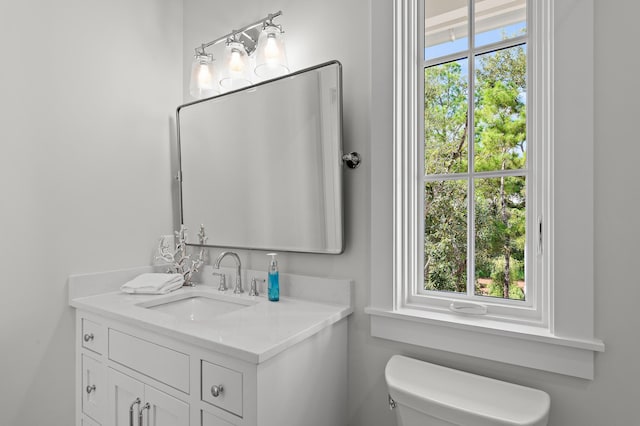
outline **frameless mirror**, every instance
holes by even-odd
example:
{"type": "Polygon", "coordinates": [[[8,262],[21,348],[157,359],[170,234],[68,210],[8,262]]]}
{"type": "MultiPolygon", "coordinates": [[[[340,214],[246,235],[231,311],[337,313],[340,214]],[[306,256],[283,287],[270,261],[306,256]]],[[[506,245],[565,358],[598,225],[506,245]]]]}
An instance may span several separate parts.
{"type": "Polygon", "coordinates": [[[180,106],[177,112],[180,173],[181,178],[180,191],[181,222],[194,233],[204,224],[208,239],[206,244],[212,246],[285,251],[340,254],[343,250],[342,132],[341,64],[334,61],[239,90],[180,106]]]}

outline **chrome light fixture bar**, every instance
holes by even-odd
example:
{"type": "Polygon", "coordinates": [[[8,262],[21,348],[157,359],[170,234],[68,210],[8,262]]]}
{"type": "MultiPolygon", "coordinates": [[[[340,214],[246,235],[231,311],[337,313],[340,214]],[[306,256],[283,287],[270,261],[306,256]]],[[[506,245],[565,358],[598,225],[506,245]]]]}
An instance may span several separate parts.
{"type": "Polygon", "coordinates": [[[282,26],[273,23],[273,19],[283,14],[281,10],[270,14],[259,20],[195,48],[195,55],[192,67],[190,86],[190,95],[197,99],[214,96],[222,92],[236,89],[247,86],[256,81],[281,76],[289,72],[283,36],[282,26]],[[225,47],[221,67],[214,66],[215,59],[212,54],[207,53],[206,49],[225,41],[225,47]],[[255,51],[255,69],[251,69],[249,59],[255,51]]]}

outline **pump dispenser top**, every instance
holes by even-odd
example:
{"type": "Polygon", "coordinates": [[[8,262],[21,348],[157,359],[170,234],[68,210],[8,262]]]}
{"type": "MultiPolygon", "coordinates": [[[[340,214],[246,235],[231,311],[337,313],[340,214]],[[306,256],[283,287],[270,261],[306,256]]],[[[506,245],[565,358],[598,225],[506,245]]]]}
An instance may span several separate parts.
{"type": "Polygon", "coordinates": [[[269,253],[268,256],[271,256],[271,259],[268,274],[268,299],[271,301],[279,301],[279,274],[277,261],[276,259],[277,253],[269,253]]]}

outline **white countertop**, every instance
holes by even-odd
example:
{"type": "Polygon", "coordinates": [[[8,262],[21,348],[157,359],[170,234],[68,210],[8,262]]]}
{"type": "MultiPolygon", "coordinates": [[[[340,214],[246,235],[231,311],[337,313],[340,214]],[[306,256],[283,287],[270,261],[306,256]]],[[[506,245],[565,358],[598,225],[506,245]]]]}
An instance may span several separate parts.
{"type": "Polygon", "coordinates": [[[280,296],[280,302],[271,302],[263,295],[255,297],[244,294],[233,294],[232,290],[222,293],[208,285],[201,285],[194,288],[184,287],[167,295],[135,295],[114,291],[88,296],[71,298],[69,303],[72,307],[96,314],[125,323],[137,326],[210,350],[256,364],[263,362],[299,342],[350,315],[353,311],[351,305],[320,303],[280,296]],[[192,321],[138,305],[142,304],[148,306],[162,301],[194,296],[205,296],[249,305],[240,309],[220,315],[210,320],[192,321]]]}

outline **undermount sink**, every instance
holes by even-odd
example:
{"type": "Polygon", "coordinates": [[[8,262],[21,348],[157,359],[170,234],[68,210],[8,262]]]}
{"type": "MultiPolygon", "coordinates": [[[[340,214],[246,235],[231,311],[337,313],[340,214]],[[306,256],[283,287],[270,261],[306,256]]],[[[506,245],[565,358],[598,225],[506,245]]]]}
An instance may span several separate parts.
{"type": "Polygon", "coordinates": [[[251,305],[251,304],[219,299],[202,295],[196,295],[190,294],[178,299],[164,300],[149,304],[139,305],[142,307],[167,314],[175,317],[192,321],[204,321],[212,319],[218,316],[244,308],[251,305]]]}

